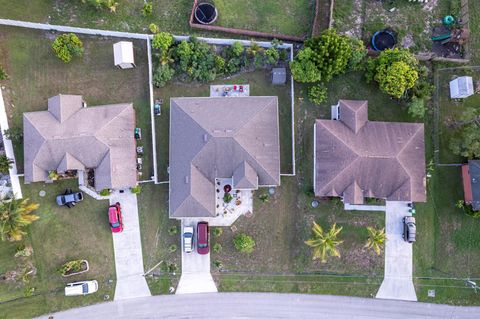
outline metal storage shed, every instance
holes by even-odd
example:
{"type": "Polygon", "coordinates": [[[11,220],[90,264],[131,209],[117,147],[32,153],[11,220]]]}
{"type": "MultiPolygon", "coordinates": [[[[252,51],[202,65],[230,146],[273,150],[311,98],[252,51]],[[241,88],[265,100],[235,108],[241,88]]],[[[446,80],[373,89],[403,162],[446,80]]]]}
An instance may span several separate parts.
{"type": "Polygon", "coordinates": [[[286,68],[273,68],[272,73],[272,84],[277,85],[285,84],[286,82],[286,68]]]}
{"type": "Polygon", "coordinates": [[[114,60],[115,66],[116,66],[122,69],[134,68],[135,66],[134,59],[133,46],[132,42],[124,41],[120,41],[122,42],[118,42],[113,45],[114,53],[114,60]]]}
{"type": "Polygon", "coordinates": [[[472,77],[468,76],[463,76],[455,79],[450,82],[450,96],[453,100],[454,99],[466,98],[474,94],[474,90],[472,77]]]}

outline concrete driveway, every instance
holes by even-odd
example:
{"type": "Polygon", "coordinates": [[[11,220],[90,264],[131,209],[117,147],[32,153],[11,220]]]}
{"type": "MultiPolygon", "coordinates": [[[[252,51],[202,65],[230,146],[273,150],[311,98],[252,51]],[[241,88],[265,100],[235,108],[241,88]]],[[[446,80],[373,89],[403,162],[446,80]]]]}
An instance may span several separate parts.
{"type": "Polygon", "coordinates": [[[117,280],[114,300],[120,300],[134,298],[151,296],[148,286],[144,277],[144,272],[140,231],[137,202],[137,197],[128,190],[123,193],[116,192],[110,196],[110,204],[114,204],[120,202],[122,210],[124,229],[122,233],[113,233],[113,239],[115,258],[116,275],[117,280]]]}
{"type": "Polygon", "coordinates": [[[403,217],[411,215],[409,211],[408,202],[394,202],[386,201],[386,232],[387,240],[385,246],[385,272],[384,279],[380,288],[375,298],[417,301],[416,295],[412,279],[413,265],[413,249],[412,245],[404,241],[402,236],[403,232],[403,217]]]}
{"type": "Polygon", "coordinates": [[[210,272],[210,254],[201,255],[196,252],[196,227],[197,221],[192,219],[193,220],[182,220],[182,230],[179,235],[183,236],[183,226],[193,226],[195,230],[195,250],[190,253],[185,253],[183,247],[183,241],[181,237],[182,247],[182,274],[178,284],[176,294],[202,293],[217,292],[217,289],[210,272]]]}

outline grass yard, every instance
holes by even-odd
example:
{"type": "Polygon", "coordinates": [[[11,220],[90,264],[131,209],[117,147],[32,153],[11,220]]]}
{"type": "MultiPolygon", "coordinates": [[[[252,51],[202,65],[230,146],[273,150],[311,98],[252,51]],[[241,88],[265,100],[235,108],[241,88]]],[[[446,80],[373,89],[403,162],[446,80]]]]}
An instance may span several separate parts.
{"type": "MultiPolygon", "coordinates": [[[[23,283],[20,279],[15,282],[0,281],[0,318],[28,318],[49,312],[101,302],[106,294],[113,300],[115,283],[115,273],[113,243],[106,213],[109,201],[98,201],[86,196],[83,202],[79,203],[77,207],[70,209],[57,206],[55,202],[55,196],[68,188],[76,189],[77,181],[72,179],[50,184],[36,183],[23,186],[24,197],[30,198],[32,202],[36,202],[41,205],[36,214],[41,218],[30,226],[25,243],[32,245],[33,249],[32,265],[36,268],[36,275],[27,283],[23,283]],[[73,297],[65,298],[63,288],[67,282],[95,279],[99,282],[99,291],[94,294],[82,297],[73,297]],[[90,271],[84,274],[76,275],[64,280],[56,270],[65,262],[73,259],[88,259],[90,266],[90,271]],[[24,298],[25,287],[35,287],[34,296],[24,298]],[[45,197],[39,197],[39,190],[47,191],[45,197]]],[[[21,243],[0,242],[0,272],[21,268],[22,262],[18,257],[14,258],[15,248],[21,243]]]]}
{"type": "Polygon", "coordinates": [[[480,1],[469,1],[469,25],[471,33],[470,32],[470,37],[469,52],[471,56],[472,63],[476,64],[480,64],[480,1]]]}
{"type": "Polygon", "coordinates": [[[144,267],[146,272],[161,262],[161,265],[152,271],[153,277],[147,277],[147,281],[151,290],[152,294],[158,294],[167,293],[170,286],[176,287],[181,271],[181,262],[180,221],[169,219],[168,212],[168,184],[160,185],[155,185],[152,183],[142,184],[142,192],[138,195],[139,215],[141,230],[144,267]],[[179,267],[175,274],[170,274],[166,268],[169,264],[174,264],[179,267]],[[169,228],[176,227],[178,234],[169,234],[169,228]],[[176,245],[176,252],[170,252],[168,248],[172,245],[176,245]]]}
{"type": "MultiPolygon", "coordinates": [[[[120,39],[97,37],[80,37],[84,44],[85,52],[83,58],[76,58],[67,64],[58,59],[54,54],[51,48],[51,44],[56,34],[48,32],[6,27],[1,26],[0,31],[0,64],[5,67],[11,79],[3,84],[8,88],[3,92],[11,127],[22,127],[22,116],[23,112],[47,110],[47,98],[59,94],[81,94],[89,105],[96,105],[133,102],[137,117],[137,126],[142,128],[142,141],[137,144],[146,146],[145,150],[142,179],[150,179],[153,171],[150,149],[151,141],[150,110],[148,96],[148,70],[146,46],[146,41],[134,41],[136,69],[122,70],[113,67],[113,50],[112,45],[120,39]]],[[[18,170],[23,172],[23,145],[14,145],[18,170]]]]}
{"type": "Polygon", "coordinates": [[[480,79],[478,72],[480,67],[472,68],[467,67],[465,68],[443,70],[438,70],[436,75],[438,79],[438,85],[437,90],[438,100],[437,102],[439,115],[438,122],[438,132],[439,156],[439,162],[443,164],[458,163],[465,162],[461,157],[452,153],[449,145],[451,139],[459,134],[458,125],[456,122],[464,111],[466,107],[474,107],[480,105],[480,95],[476,94],[469,97],[469,98],[457,101],[450,99],[449,82],[457,77],[466,75],[473,77],[474,83],[477,83],[480,79]]]}
{"type": "Polygon", "coordinates": [[[172,82],[161,88],[154,90],[155,97],[164,99],[164,105],[162,105],[162,115],[155,118],[156,123],[157,155],[158,174],[160,180],[168,180],[168,176],[167,169],[168,165],[169,129],[169,108],[170,98],[175,97],[184,97],[209,96],[210,91],[209,86],[212,84],[250,84],[250,96],[278,96],[279,106],[280,131],[281,149],[281,173],[291,173],[293,169],[292,158],[291,112],[291,108],[290,85],[280,86],[271,85],[270,72],[265,70],[260,70],[253,72],[245,73],[225,79],[219,79],[207,84],[202,83],[172,82]]]}
{"type": "Polygon", "coordinates": [[[218,20],[214,24],[219,26],[275,33],[297,36],[308,36],[311,32],[311,24],[312,26],[315,10],[315,1],[309,0],[296,0],[292,1],[286,0],[266,0],[262,1],[254,0],[215,0],[214,2],[219,13],[218,20]]]}

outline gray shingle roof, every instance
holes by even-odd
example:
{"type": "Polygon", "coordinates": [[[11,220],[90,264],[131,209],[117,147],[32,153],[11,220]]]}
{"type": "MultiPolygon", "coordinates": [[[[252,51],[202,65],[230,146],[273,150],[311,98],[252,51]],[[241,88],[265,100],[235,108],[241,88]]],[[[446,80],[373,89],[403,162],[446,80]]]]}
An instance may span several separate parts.
{"type": "Polygon", "coordinates": [[[25,182],[45,181],[48,176],[48,171],[56,170],[60,172],[77,169],[95,168],[95,188],[99,190],[106,188],[121,188],[134,186],[137,181],[135,140],[134,138],[135,114],[132,104],[120,104],[91,107],[86,108],[82,107],[82,97],[77,95],[59,95],[48,100],[48,111],[23,113],[24,128],[25,182]]]}
{"type": "Polygon", "coordinates": [[[420,123],[373,122],[365,118],[368,113],[367,101],[355,101],[339,100],[340,120],[316,120],[315,127],[315,196],[343,196],[345,201],[352,204],[362,204],[365,197],[385,198],[389,200],[396,200],[422,202],[426,202],[425,172],[424,125],[420,123]]]}
{"type": "MultiPolygon", "coordinates": [[[[172,98],[170,102],[170,217],[204,217],[215,216],[215,178],[231,178],[238,167],[245,162],[258,177],[259,186],[280,185],[280,159],[278,107],[277,97],[260,97],[208,98],[197,97],[193,98],[172,98]]],[[[247,177],[251,179],[252,173],[248,168],[247,177]]]]}

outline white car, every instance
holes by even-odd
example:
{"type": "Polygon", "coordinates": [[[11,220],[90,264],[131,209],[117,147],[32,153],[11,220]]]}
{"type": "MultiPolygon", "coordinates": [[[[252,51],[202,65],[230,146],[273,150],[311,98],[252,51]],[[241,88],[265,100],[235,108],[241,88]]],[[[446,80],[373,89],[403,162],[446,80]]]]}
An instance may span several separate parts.
{"type": "Polygon", "coordinates": [[[68,283],[65,288],[65,296],[74,296],[90,294],[94,293],[99,290],[98,289],[98,282],[95,280],[92,280],[88,281],[81,281],[72,283],[68,283]]]}
{"type": "Polygon", "coordinates": [[[190,226],[187,226],[183,228],[183,244],[184,252],[187,253],[191,253],[193,250],[194,227],[190,226]]]}

